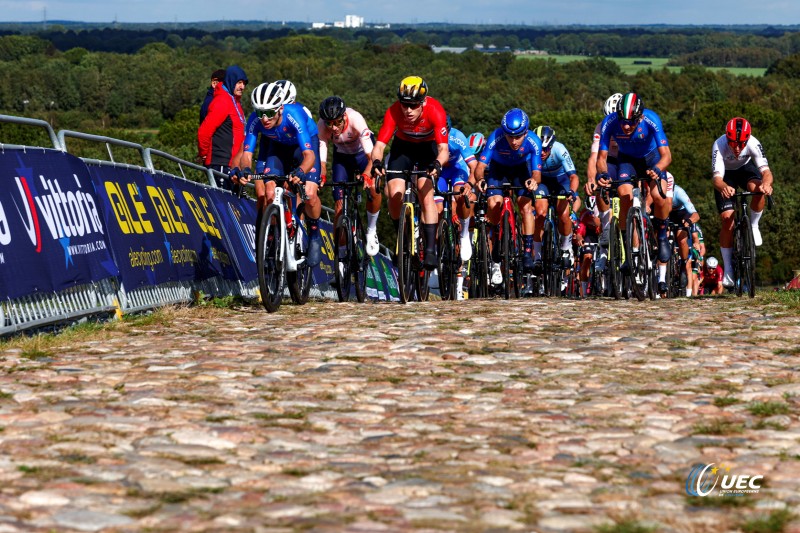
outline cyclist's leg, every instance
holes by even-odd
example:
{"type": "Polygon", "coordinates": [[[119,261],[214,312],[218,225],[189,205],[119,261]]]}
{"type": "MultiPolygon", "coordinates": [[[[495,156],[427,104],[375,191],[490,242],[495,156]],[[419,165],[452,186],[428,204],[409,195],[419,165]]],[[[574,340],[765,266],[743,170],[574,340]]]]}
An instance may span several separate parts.
{"type": "MultiPolygon", "coordinates": [[[[344,193],[344,188],[336,185],[347,181],[352,178],[352,164],[348,164],[347,155],[334,152],[332,168],[332,196],[335,203],[334,228],[337,225],[342,209],[344,193]]],[[[340,246],[344,243],[339,243],[340,246]]]]}
{"type": "MultiPolygon", "coordinates": [[[[388,206],[389,214],[397,231],[399,222],[405,189],[405,181],[403,176],[395,174],[387,174],[387,180],[388,206]]],[[[398,171],[414,170],[414,163],[410,151],[411,147],[409,143],[400,139],[394,138],[392,145],[392,149],[388,157],[386,165],[387,170],[398,171]]]]}
{"type": "MultiPolygon", "coordinates": [[[[307,197],[303,202],[305,217],[305,224],[308,231],[309,241],[307,256],[307,264],[313,267],[321,263],[322,249],[322,240],[319,228],[319,220],[322,210],[322,205],[318,193],[321,174],[320,169],[319,144],[318,137],[314,134],[311,138],[311,144],[315,157],[314,165],[306,174],[304,190],[307,197]]],[[[292,169],[296,168],[303,159],[303,147],[297,146],[293,152],[292,169]]]]}
{"type": "MultiPolygon", "coordinates": [[[[759,222],[764,210],[766,199],[763,194],[758,194],[750,199],[750,221],[753,232],[754,242],[756,246],[761,246],[762,239],[759,227],[759,222]]],[[[760,172],[752,160],[742,167],[736,170],[742,175],[741,179],[747,181],[741,187],[750,192],[757,192],[757,187],[761,185],[762,179],[760,172]]]]}
{"type": "MultiPolygon", "coordinates": [[[[521,215],[522,242],[523,244],[522,255],[523,271],[527,272],[531,272],[536,269],[535,258],[535,225],[537,213],[535,211],[535,191],[528,191],[525,187],[525,183],[529,177],[528,168],[522,165],[515,167],[514,184],[518,189],[516,190],[517,200],[517,205],[521,215]]],[[[538,247],[541,251],[541,239],[538,247]]]]}
{"type": "MultiPolygon", "coordinates": [[[[715,188],[714,192],[717,209],[720,216],[720,233],[719,237],[720,249],[723,266],[723,285],[726,287],[733,287],[734,283],[733,278],[733,238],[735,220],[734,205],[734,200],[731,198],[723,198],[721,194],[715,188]]],[[[741,181],[737,175],[736,171],[727,171],[723,180],[725,184],[729,185],[736,188],[741,181]]],[[[746,186],[746,181],[741,184],[746,186]]]]}
{"type": "Polygon", "coordinates": [[[534,270],[539,271],[541,267],[542,255],[542,242],[544,230],[544,224],[549,205],[547,198],[534,198],[539,195],[544,196],[550,194],[550,190],[546,184],[542,182],[533,193],[534,199],[534,229],[532,246],[533,250],[534,270]]]}

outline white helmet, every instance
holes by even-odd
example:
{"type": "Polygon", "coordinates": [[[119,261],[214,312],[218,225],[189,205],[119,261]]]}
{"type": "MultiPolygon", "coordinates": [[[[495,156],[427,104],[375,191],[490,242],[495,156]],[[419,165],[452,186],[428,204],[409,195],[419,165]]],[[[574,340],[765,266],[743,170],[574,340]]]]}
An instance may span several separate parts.
{"type": "Polygon", "coordinates": [[[718,265],[718,260],[714,257],[712,256],[707,258],[706,263],[707,267],[710,269],[716,269],[718,265]]]}
{"type": "Polygon", "coordinates": [[[623,94],[619,93],[615,93],[610,96],[606,101],[604,105],[604,110],[605,116],[616,112],[617,105],[619,101],[623,98],[623,94]]]}
{"type": "Polygon", "coordinates": [[[296,88],[292,82],[288,80],[278,80],[274,83],[280,85],[284,88],[284,99],[283,104],[291,104],[295,103],[297,94],[296,88]]]}
{"type": "Polygon", "coordinates": [[[251,94],[251,101],[254,108],[258,111],[275,110],[285,103],[285,87],[277,81],[270,83],[262,83],[253,90],[251,94]]]}

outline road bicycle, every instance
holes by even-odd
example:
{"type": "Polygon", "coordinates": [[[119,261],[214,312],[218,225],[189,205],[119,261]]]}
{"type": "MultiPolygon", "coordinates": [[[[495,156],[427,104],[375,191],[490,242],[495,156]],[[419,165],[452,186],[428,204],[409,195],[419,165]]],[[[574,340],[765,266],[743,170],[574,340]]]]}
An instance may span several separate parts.
{"type": "Polygon", "coordinates": [[[406,303],[413,300],[426,301],[429,295],[429,281],[430,271],[424,268],[424,232],[420,230],[419,214],[421,210],[418,201],[416,191],[416,178],[429,177],[425,170],[386,170],[386,173],[402,177],[406,183],[399,223],[395,253],[398,276],[398,286],[401,303],[406,303]]]}
{"type": "Polygon", "coordinates": [[[266,310],[271,313],[276,312],[281,305],[285,284],[288,284],[290,296],[293,302],[301,305],[307,302],[313,275],[312,268],[306,263],[306,255],[308,247],[308,235],[303,218],[303,203],[297,204],[296,200],[298,193],[301,200],[307,201],[303,183],[291,187],[295,192],[285,189],[289,176],[255,175],[254,179],[276,182],[273,202],[266,207],[257,232],[256,249],[256,259],[261,299],[266,310]]]}
{"type": "MultiPolygon", "coordinates": [[[[506,299],[521,297],[523,278],[522,254],[523,248],[522,237],[518,221],[520,217],[516,216],[513,202],[511,198],[512,192],[516,188],[510,182],[504,182],[499,185],[491,188],[502,190],[501,215],[498,234],[495,245],[500,247],[499,251],[500,265],[503,279],[500,288],[502,296],[506,299]]],[[[497,256],[497,251],[492,255],[497,256]]]]}
{"type": "Polygon", "coordinates": [[[546,194],[536,193],[535,200],[544,199],[548,200],[548,207],[544,221],[544,226],[542,242],[542,275],[544,287],[544,295],[549,296],[561,296],[562,290],[562,281],[570,265],[564,263],[568,261],[568,252],[562,252],[559,241],[560,235],[558,228],[558,219],[555,211],[557,202],[563,200],[573,200],[571,195],[546,194]]]}
{"type": "Polygon", "coordinates": [[[338,248],[335,254],[336,258],[334,267],[336,291],[340,302],[349,301],[351,293],[353,287],[357,302],[364,302],[366,298],[366,289],[367,275],[370,264],[370,259],[366,252],[365,244],[366,240],[365,231],[360,214],[359,209],[361,202],[364,183],[357,172],[354,180],[334,184],[334,187],[341,187],[343,191],[342,210],[334,231],[334,243],[338,248]]]}
{"type": "MultiPolygon", "coordinates": [[[[747,191],[741,191],[732,195],[734,202],[734,228],[733,251],[732,257],[733,265],[734,290],[737,296],[747,293],[752,299],[755,295],[755,261],[756,255],[750,215],[750,207],[746,200],[749,197],[761,194],[747,191]]],[[[767,195],[767,206],[770,210],[774,203],[772,197],[767,195]]]]}
{"type": "Polygon", "coordinates": [[[467,277],[469,281],[469,298],[487,298],[489,294],[489,263],[488,224],[486,217],[488,207],[487,196],[476,187],[472,190],[476,196],[476,200],[471,202],[468,196],[465,200],[467,207],[475,205],[473,220],[474,224],[473,239],[473,253],[467,265],[467,277]]]}
{"type": "Polygon", "coordinates": [[[453,220],[452,205],[453,198],[461,194],[453,192],[448,184],[448,190],[442,191],[436,190],[434,194],[443,198],[442,211],[437,231],[438,247],[438,280],[441,300],[456,300],[457,277],[461,271],[462,263],[457,245],[458,233],[456,226],[453,220]]]}

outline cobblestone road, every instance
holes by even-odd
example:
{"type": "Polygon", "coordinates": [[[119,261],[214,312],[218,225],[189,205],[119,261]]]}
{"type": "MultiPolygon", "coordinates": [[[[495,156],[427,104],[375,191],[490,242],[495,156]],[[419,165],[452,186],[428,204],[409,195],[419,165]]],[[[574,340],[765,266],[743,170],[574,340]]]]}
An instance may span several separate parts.
{"type": "MultiPolygon", "coordinates": [[[[771,513],[800,512],[800,349],[800,319],[758,301],[721,299],[663,302],[482,301],[360,305],[315,302],[301,308],[287,305],[273,316],[254,306],[240,310],[196,308],[167,311],[161,318],[120,327],[113,339],[79,340],[53,354],[0,351],[0,531],[406,531],[604,531],[639,525],[658,531],[733,531],[771,513]],[[687,497],[686,479],[695,463],[714,463],[720,474],[763,476],[758,494],[726,496],[687,497]]],[[[800,522],[788,520],[785,530],[800,531],[800,522]]]]}

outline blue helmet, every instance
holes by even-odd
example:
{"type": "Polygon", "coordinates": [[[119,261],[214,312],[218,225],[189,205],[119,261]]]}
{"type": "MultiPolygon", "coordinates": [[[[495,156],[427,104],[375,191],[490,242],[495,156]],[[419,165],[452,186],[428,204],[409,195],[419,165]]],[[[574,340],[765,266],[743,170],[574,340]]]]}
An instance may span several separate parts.
{"type": "Polygon", "coordinates": [[[529,119],[526,113],[522,110],[518,108],[514,108],[505,113],[501,125],[504,132],[509,135],[516,136],[523,134],[529,129],[529,119]]]}

